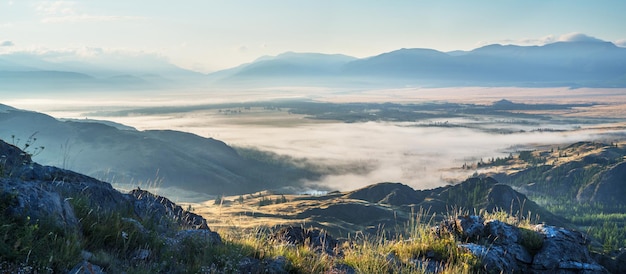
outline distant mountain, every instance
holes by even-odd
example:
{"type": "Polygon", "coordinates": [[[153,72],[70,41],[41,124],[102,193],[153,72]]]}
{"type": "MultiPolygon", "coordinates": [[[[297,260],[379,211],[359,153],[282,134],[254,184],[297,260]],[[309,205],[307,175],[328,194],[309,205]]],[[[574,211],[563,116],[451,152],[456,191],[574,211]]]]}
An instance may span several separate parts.
{"type": "Polygon", "coordinates": [[[103,57],[98,60],[70,61],[58,60],[48,61],[45,56],[25,53],[0,54],[0,89],[15,90],[49,91],[83,89],[138,88],[155,88],[188,85],[206,81],[203,74],[183,69],[173,65],[165,61],[154,58],[128,57],[114,56],[109,60],[103,57]]]}
{"type": "Polygon", "coordinates": [[[181,132],[164,130],[139,131],[116,124],[87,120],[61,121],[45,114],[17,109],[0,104],[0,139],[36,154],[35,158],[43,164],[67,168],[115,183],[126,184],[130,183],[154,187],[176,187],[183,190],[215,195],[245,193],[269,189],[279,189],[284,186],[297,187],[300,180],[318,178],[316,174],[274,159],[261,160],[262,152],[254,160],[243,156],[221,141],[181,132]]]}
{"type": "Polygon", "coordinates": [[[626,48],[620,48],[609,42],[596,42],[559,42],[542,46],[489,45],[470,51],[455,51],[446,53],[430,49],[402,49],[363,59],[357,59],[339,55],[304,54],[288,53],[271,58],[264,58],[230,71],[228,75],[219,72],[212,74],[226,83],[252,82],[263,85],[298,84],[308,84],[314,79],[322,79],[325,84],[337,84],[356,83],[397,86],[412,85],[459,86],[469,85],[488,86],[555,86],[626,87],[626,48]]]}
{"type": "Polygon", "coordinates": [[[245,64],[234,69],[227,70],[227,73],[221,72],[216,73],[215,75],[223,75],[219,82],[232,83],[251,81],[271,81],[276,78],[281,79],[285,83],[300,83],[304,82],[311,83],[323,79],[328,81],[330,77],[334,77],[340,72],[342,67],[346,64],[357,59],[349,56],[337,54],[301,53],[287,52],[274,57],[262,57],[249,64],[245,64]]]}

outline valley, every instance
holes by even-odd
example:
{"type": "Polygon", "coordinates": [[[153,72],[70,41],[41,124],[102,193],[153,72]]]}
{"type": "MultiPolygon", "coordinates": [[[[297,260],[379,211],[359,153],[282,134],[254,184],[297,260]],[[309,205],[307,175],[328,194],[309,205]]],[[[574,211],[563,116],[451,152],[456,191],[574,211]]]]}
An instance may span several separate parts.
{"type": "Polygon", "coordinates": [[[586,1],[394,1],[206,1],[166,2],[130,1],[0,0],[0,273],[212,273],[320,273],[327,274],[414,273],[442,274],[457,273],[626,273],[626,27],[626,0],[599,4],[586,1]]]}
{"type": "MultiPolygon", "coordinates": [[[[136,97],[124,102],[105,101],[100,105],[97,99],[77,102],[75,97],[69,105],[62,99],[42,98],[37,102],[22,100],[8,101],[22,107],[30,107],[57,117],[79,119],[110,120],[142,130],[177,130],[219,140],[230,146],[241,149],[257,149],[300,160],[298,165],[316,169],[317,178],[293,177],[301,192],[319,190],[350,190],[385,181],[401,182],[417,189],[426,189],[462,181],[476,171],[458,168],[465,164],[485,159],[507,156],[511,153],[544,145],[566,145],[580,141],[615,141],[623,139],[625,126],[622,108],[626,103],[626,97],[620,89],[512,88],[416,89],[351,91],[335,90],[284,89],[280,92],[272,92],[276,99],[262,101],[262,90],[237,91],[237,96],[229,100],[226,92],[208,92],[203,96],[193,93],[176,95],[156,94],[150,97],[136,97]]],[[[45,144],[49,149],[39,156],[48,163],[59,165],[54,150],[68,140],[64,138],[45,144]]],[[[158,181],[157,168],[152,168],[139,177],[135,176],[135,181],[158,181]]],[[[160,186],[180,185],[175,176],[169,175],[160,186]]],[[[22,131],[21,136],[28,136],[39,129],[33,127],[22,131]]],[[[76,144],[71,156],[76,159],[82,157],[76,144]]],[[[130,183],[130,178],[122,181],[116,176],[120,187],[130,183]]],[[[239,189],[245,194],[263,189],[239,189]]],[[[209,190],[208,194],[214,195],[227,194],[209,190]]],[[[41,135],[38,142],[47,142],[41,135]]]]}

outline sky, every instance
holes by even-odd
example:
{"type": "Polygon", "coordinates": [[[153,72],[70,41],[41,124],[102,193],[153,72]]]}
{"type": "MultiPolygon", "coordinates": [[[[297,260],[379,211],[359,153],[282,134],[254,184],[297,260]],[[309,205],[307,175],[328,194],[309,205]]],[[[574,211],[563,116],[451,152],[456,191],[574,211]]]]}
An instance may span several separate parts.
{"type": "Polygon", "coordinates": [[[283,0],[195,0],[168,1],[158,0],[90,0],[74,1],[0,0],[0,54],[27,52],[71,60],[94,58],[106,59],[110,56],[140,56],[169,62],[181,67],[205,73],[228,68],[252,61],[262,56],[275,55],[288,51],[342,54],[363,58],[402,48],[430,48],[442,51],[468,50],[492,43],[529,45],[538,45],[568,39],[601,39],[626,47],[626,0],[527,0],[523,1],[501,0],[402,0],[390,1],[344,0],[291,1],[283,0]]]}

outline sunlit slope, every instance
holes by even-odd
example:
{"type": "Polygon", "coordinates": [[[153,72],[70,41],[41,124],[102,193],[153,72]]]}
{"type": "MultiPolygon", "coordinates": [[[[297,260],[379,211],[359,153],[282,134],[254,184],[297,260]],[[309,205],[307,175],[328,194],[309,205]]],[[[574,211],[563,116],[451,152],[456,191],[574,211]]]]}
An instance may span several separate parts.
{"type": "Polygon", "coordinates": [[[190,205],[195,211],[209,220],[211,227],[234,228],[246,228],[269,227],[284,225],[298,225],[324,228],[337,235],[347,235],[347,233],[366,232],[374,234],[385,231],[393,233],[398,227],[402,227],[416,214],[422,214],[429,218],[440,220],[451,212],[466,214],[484,211],[488,212],[503,211],[522,218],[528,218],[558,225],[565,225],[563,219],[550,213],[517,191],[490,178],[471,178],[457,185],[419,191],[399,183],[380,183],[349,192],[334,192],[319,196],[303,195],[283,195],[270,192],[260,192],[237,196],[228,196],[218,199],[190,205]]]}
{"type": "Polygon", "coordinates": [[[626,183],[626,149],[623,143],[610,143],[580,142],[568,146],[547,148],[533,151],[526,151],[517,156],[510,159],[502,160],[498,163],[485,163],[484,168],[493,170],[494,176],[504,183],[520,187],[522,191],[533,195],[545,197],[554,200],[577,201],[581,203],[589,202],[603,204],[609,207],[613,206],[626,205],[626,183]]]}

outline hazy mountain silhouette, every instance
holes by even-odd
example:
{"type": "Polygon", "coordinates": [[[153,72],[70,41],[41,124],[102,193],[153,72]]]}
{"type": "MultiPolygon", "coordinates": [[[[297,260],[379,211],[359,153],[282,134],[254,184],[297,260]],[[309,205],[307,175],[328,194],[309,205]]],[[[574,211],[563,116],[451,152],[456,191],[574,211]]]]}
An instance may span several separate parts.
{"type": "Polygon", "coordinates": [[[251,63],[242,65],[235,68],[211,74],[215,78],[219,78],[219,82],[228,84],[245,82],[274,81],[274,79],[281,79],[281,83],[286,84],[297,83],[305,83],[310,84],[321,81],[330,81],[332,77],[336,77],[340,72],[343,66],[348,63],[357,59],[357,58],[339,54],[301,53],[287,52],[274,57],[266,56],[258,59],[251,63]]]}
{"type": "Polygon", "coordinates": [[[308,84],[314,80],[323,79],[325,84],[367,83],[381,85],[421,85],[454,86],[472,85],[485,86],[560,86],[621,87],[626,86],[626,48],[620,48],[609,42],[595,41],[581,41],[577,42],[560,42],[539,46],[489,45],[470,51],[457,51],[446,53],[430,49],[402,49],[363,59],[356,59],[339,55],[306,54],[288,53],[271,58],[262,58],[252,63],[241,66],[226,75],[222,72],[211,74],[229,83],[246,82],[252,81],[258,84],[291,84],[295,83],[308,84]],[[299,82],[302,78],[308,80],[299,82]]]}
{"type": "Polygon", "coordinates": [[[194,84],[206,81],[204,74],[180,68],[165,61],[154,58],[112,56],[110,60],[103,57],[97,60],[57,60],[49,61],[46,56],[26,53],[12,53],[0,55],[0,88],[16,90],[44,91],[82,89],[123,88],[153,88],[194,84]]]}
{"type": "Polygon", "coordinates": [[[428,86],[515,86],[626,87],[626,48],[618,47],[607,41],[580,41],[558,42],[541,46],[489,45],[469,51],[442,52],[431,49],[401,49],[362,59],[339,54],[303,53],[288,52],[275,56],[264,56],[250,63],[206,75],[180,68],[156,57],[143,56],[129,57],[116,56],[88,61],[47,60],[45,56],[24,53],[0,54],[0,87],[19,90],[38,89],[57,90],[111,87],[150,88],[205,84],[209,82],[228,85],[253,85],[268,86],[291,85],[326,85],[403,86],[407,85],[428,86]]]}

